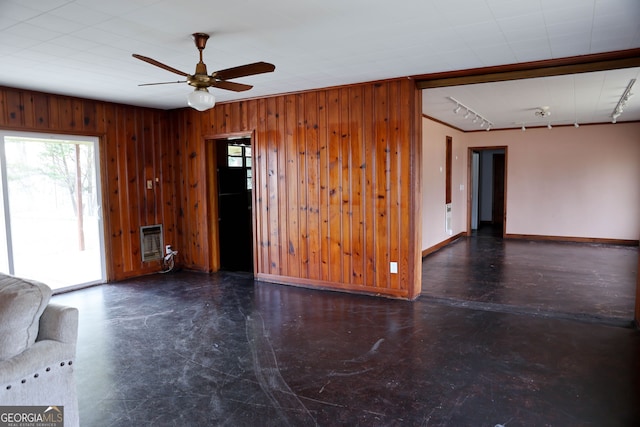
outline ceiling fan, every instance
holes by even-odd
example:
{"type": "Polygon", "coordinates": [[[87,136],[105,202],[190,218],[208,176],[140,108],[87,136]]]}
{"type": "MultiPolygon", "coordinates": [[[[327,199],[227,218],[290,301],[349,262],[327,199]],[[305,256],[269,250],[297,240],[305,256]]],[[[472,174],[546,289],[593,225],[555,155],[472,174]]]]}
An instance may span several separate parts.
{"type": "Polygon", "coordinates": [[[215,96],[208,92],[208,87],[214,87],[239,92],[251,89],[251,85],[228,81],[227,80],[275,71],[275,65],[264,62],[257,62],[217,71],[208,74],[206,65],[203,61],[203,51],[210,36],[205,33],[193,33],[193,38],[196,46],[199,51],[199,61],[196,65],[196,69],[194,74],[189,74],[159,62],[151,58],[136,54],[132,54],[133,57],[179,75],[186,77],[186,80],[158,83],[152,83],[142,84],[139,86],[180,83],[187,83],[196,89],[188,95],[188,105],[198,110],[203,111],[213,107],[215,104],[215,96]]]}

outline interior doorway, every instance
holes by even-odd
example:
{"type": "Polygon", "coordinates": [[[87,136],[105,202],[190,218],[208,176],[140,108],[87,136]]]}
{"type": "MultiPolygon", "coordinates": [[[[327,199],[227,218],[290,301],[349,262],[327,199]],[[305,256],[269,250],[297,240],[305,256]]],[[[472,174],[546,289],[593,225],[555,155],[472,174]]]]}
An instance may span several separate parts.
{"type": "Polygon", "coordinates": [[[468,231],[469,235],[483,228],[492,230],[496,234],[504,236],[506,228],[506,193],[507,147],[474,147],[469,149],[469,180],[468,187],[470,192],[469,197],[468,231]]]}
{"type": "Polygon", "coordinates": [[[253,177],[251,141],[250,136],[232,139],[216,140],[218,207],[218,219],[220,266],[221,270],[253,273],[252,187],[253,177]]]}

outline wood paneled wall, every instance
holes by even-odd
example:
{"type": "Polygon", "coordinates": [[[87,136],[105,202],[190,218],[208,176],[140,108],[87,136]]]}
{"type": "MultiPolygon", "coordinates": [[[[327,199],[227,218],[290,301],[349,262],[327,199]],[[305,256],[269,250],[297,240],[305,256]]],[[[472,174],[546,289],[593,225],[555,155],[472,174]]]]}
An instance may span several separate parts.
{"type": "Polygon", "coordinates": [[[213,139],[239,134],[252,135],[254,163],[254,260],[257,277],[266,281],[370,293],[411,299],[419,295],[421,277],[420,226],[421,98],[412,80],[404,79],[221,104],[204,113],[186,109],[174,112],[171,132],[180,153],[181,258],[187,267],[211,271],[217,268],[210,251],[215,250],[216,230],[209,226],[213,205],[211,194],[212,181],[207,185],[207,169],[216,167],[214,161],[206,158],[207,144],[214,144],[213,139]],[[390,274],[390,262],[397,262],[398,274],[390,274]]]}
{"type": "Polygon", "coordinates": [[[139,226],[163,223],[165,239],[169,243],[177,241],[175,224],[177,216],[176,191],[175,152],[168,137],[169,112],[9,88],[0,87],[0,128],[21,131],[95,136],[99,137],[101,164],[107,271],[109,280],[115,280],[152,273],[159,270],[159,262],[141,263],[139,226]],[[153,190],[146,189],[146,180],[153,180],[153,190]]]}
{"type": "Polygon", "coordinates": [[[255,271],[261,280],[413,299],[419,295],[421,274],[420,225],[421,97],[412,79],[396,80],[236,102],[224,103],[203,114],[190,109],[164,111],[0,87],[0,128],[13,130],[99,136],[108,276],[113,281],[159,271],[159,263],[141,263],[139,226],[161,223],[164,227],[165,241],[180,251],[179,262],[183,267],[203,271],[216,271],[217,241],[215,194],[215,160],[210,158],[212,139],[238,135],[252,135],[255,184],[254,191],[255,271]],[[398,274],[390,274],[390,262],[397,262],[398,274]],[[154,182],[153,189],[146,189],[147,180],[154,182]]]}

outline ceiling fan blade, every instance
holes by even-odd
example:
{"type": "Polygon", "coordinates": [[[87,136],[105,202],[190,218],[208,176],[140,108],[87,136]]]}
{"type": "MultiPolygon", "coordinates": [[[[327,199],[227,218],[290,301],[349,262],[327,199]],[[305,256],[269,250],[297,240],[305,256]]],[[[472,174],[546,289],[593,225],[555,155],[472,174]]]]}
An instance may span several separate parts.
{"type": "Polygon", "coordinates": [[[234,82],[226,81],[215,81],[210,84],[211,87],[213,87],[239,92],[245,91],[250,89],[254,86],[234,82]]]}
{"type": "Polygon", "coordinates": [[[222,80],[227,80],[247,76],[264,73],[271,72],[275,70],[275,66],[272,64],[264,62],[255,62],[257,63],[248,64],[214,72],[211,77],[222,80]]]}
{"type": "Polygon", "coordinates": [[[186,83],[187,81],[185,80],[183,81],[176,81],[166,82],[150,83],[140,84],[137,86],[143,86],[160,85],[169,84],[182,83],[186,83]]]}
{"type": "Polygon", "coordinates": [[[189,74],[159,62],[151,58],[136,54],[132,54],[133,57],[166,70],[176,74],[184,76],[188,76],[189,74]]]}

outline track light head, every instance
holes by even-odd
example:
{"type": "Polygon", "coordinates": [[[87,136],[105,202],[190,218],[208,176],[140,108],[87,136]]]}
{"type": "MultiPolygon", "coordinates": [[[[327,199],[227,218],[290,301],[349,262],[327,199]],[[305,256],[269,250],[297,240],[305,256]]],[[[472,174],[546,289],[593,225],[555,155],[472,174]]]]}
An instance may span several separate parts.
{"type": "Polygon", "coordinates": [[[574,127],[576,128],[579,128],[579,125],[577,121],[574,123],[574,127]]]}
{"type": "Polygon", "coordinates": [[[458,114],[458,112],[459,112],[461,108],[459,104],[456,104],[458,105],[454,108],[453,112],[456,114],[458,114]]]}
{"type": "Polygon", "coordinates": [[[526,126],[525,128],[524,122],[521,127],[521,129],[523,132],[526,131],[526,126]]]}

